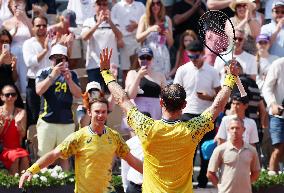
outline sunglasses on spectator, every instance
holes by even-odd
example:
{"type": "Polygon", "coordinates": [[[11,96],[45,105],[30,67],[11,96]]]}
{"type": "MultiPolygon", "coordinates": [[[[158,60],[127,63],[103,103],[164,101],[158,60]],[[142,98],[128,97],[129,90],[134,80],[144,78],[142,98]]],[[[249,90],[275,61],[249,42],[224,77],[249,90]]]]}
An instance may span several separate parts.
{"type": "Polygon", "coordinates": [[[236,37],[235,40],[241,42],[245,39],[241,37],[236,37]]]}
{"type": "Polygon", "coordinates": [[[150,61],[152,58],[150,55],[143,55],[138,58],[141,60],[146,60],[150,61]]]}
{"type": "Polygon", "coordinates": [[[238,4],[237,3],[236,8],[246,8],[247,6],[247,4],[238,4]]]}
{"type": "Polygon", "coordinates": [[[108,3],[107,2],[103,3],[102,2],[98,2],[97,5],[100,6],[107,7],[108,5],[108,3]]]}
{"type": "Polygon", "coordinates": [[[10,40],[6,40],[0,39],[0,43],[5,44],[10,44],[10,40]]]}
{"type": "Polygon", "coordinates": [[[11,96],[12,97],[16,97],[17,95],[17,93],[4,93],[3,95],[7,98],[9,98],[11,96]]]}
{"type": "Polygon", "coordinates": [[[45,24],[38,24],[40,25],[35,25],[35,27],[40,28],[41,27],[46,28],[48,26],[45,24]]]}
{"type": "Polygon", "coordinates": [[[202,54],[188,54],[189,59],[191,60],[195,60],[200,58],[202,54]]]}
{"type": "Polygon", "coordinates": [[[156,6],[154,5],[160,6],[161,4],[161,2],[159,1],[155,2],[152,2],[151,6],[156,6]]]}
{"type": "Polygon", "coordinates": [[[259,41],[258,44],[263,45],[265,45],[269,43],[266,41],[259,41]]]}
{"type": "Polygon", "coordinates": [[[284,14],[284,10],[273,10],[274,13],[279,14],[284,14]]]}

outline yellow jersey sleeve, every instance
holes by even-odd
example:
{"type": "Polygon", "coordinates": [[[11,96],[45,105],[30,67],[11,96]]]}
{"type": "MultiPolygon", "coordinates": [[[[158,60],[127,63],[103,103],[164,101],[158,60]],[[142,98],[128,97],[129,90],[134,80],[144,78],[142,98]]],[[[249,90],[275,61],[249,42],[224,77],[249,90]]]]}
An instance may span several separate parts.
{"type": "Polygon", "coordinates": [[[123,139],[120,134],[117,133],[116,136],[117,144],[116,155],[120,157],[120,158],[124,158],[130,151],[130,149],[126,143],[123,139]]]}
{"type": "Polygon", "coordinates": [[[135,107],[133,108],[127,112],[127,120],[128,124],[135,132],[141,141],[141,143],[145,142],[150,131],[153,127],[154,123],[154,120],[138,111],[139,110],[135,107]]]}
{"type": "Polygon", "coordinates": [[[79,140],[82,132],[79,132],[80,130],[76,132],[71,134],[60,144],[56,147],[56,148],[60,150],[61,154],[61,158],[66,159],[72,155],[76,154],[79,146],[79,140]]]}
{"type": "Polygon", "coordinates": [[[205,134],[210,131],[214,129],[213,116],[211,112],[206,111],[201,114],[201,115],[190,120],[185,123],[187,123],[189,128],[190,128],[190,132],[192,137],[193,142],[198,143],[199,143],[205,134]]]}

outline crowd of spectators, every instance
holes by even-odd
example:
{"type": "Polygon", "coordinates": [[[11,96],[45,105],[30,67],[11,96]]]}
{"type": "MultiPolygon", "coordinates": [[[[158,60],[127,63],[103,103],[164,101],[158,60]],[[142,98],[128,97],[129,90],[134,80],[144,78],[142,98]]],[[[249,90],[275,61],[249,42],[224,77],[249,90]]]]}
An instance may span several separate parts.
{"type": "MultiPolygon", "coordinates": [[[[182,119],[188,120],[200,114],[211,105],[223,82],[226,70],[224,61],[215,56],[198,41],[198,18],[208,10],[222,10],[230,17],[235,27],[236,39],[233,57],[238,61],[241,72],[240,76],[249,97],[240,98],[238,91],[234,92],[223,114],[225,115],[219,126],[205,136],[200,145],[205,141],[213,138],[221,144],[231,137],[227,130],[231,119],[236,116],[243,121],[245,129],[242,140],[255,146],[260,157],[265,154],[266,159],[261,161],[262,167],[267,168],[276,174],[280,171],[279,164],[284,153],[284,83],[283,79],[284,69],[284,0],[206,0],[149,0],[145,1],[123,0],[119,1],[97,0],[69,0],[66,10],[60,12],[56,10],[56,1],[8,0],[0,0],[0,82],[1,98],[0,102],[1,120],[5,121],[0,126],[0,144],[4,149],[1,153],[0,160],[12,175],[28,166],[27,153],[21,147],[27,131],[31,126],[36,126],[38,139],[38,155],[41,156],[56,147],[70,133],[74,132],[76,121],[82,128],[91,122],[83,106],[78,107],[77,120],[72,111],[73,96],[79,99],[83,96],[100,94],[109,92],[100,73],[100,51],[106,47],[112,48],[111,66],[130,99],[136,104],[139,109],[155,119],[161,119],[162,114],[159,99],[161,88],[170,83],[177,83],[185,87],[187,104],[183,111],[182,119]],[[93,86],[81,84],[73,69],[85,67],[87,79],[93,86]],[[263,142],[267,140],[273,148],[272,152],[263,152],[263,142]],[[17,138],[17,143],[10,145],[5,137],[17,138]],[[6,150],[16,148],[7,155],[6,150]]],[[[198,179],[198,187],[206,187],[208,180],[206,176],[208,161],[201,155],[201,173],[198,179]]],[[[131,129],[123,119],[120,129],[131,133],[131,129]]],[[[232,59],[232,53],[224,56],[225,61],[232,59]]],[[[69,169],[68,162],[61,163],[64,169],[69,169]]],[[[108,101],[113,104],[115,100],[110,96],[108,101]]]]}

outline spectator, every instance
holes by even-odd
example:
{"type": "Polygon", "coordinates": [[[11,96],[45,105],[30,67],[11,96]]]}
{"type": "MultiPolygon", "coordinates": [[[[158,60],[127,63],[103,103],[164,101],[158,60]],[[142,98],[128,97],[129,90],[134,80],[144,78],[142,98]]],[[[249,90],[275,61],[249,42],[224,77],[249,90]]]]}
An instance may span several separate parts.
{"type": "Polygon", "coordinates": [[[123,82],[125,81],[127,73],[131,67],[131,64],[135,63],[134,62],[135,52],[137,48],[138,50],[139,45],[135,37],[140,17],[145,13],[145,6],[140,2],[139,2],[132,0],[122,0],[114,5],[111,12],[111,17],[115,22],[118,26],[123,36],[123,40],[124,46],[119,49],[120,53],[120,58],[121,68],[123,72],[123,82]]]}
{"type": "Polygon", "coordinates": [[[92,5],[92,0],[79,0],[81,1],[75,0],[69,0],[68,2],[67,9],[70,10],[74,11],[76,15],[76,24],[80,26],[81,27],[86,19],[94,16],[95,12],[95,11],[92,5]]]}
{"type": "Polygon", "coordinates": [[[273,148],[274,148],[271,157],[270,156],[269,170],[278,173],[279,169],[279,165],[280,159],[284,152],[284,116],[283,112],[284,106],[284,79],[283,75],[284,71],[284,59],[281,58],[274,61],[270,67],[267,75],[265,81],[263,88],[263,94],[266,102],[269,109],[270,119],[270,134],[272,142],[273,148]]]}
{"type": "Polygon", "coordinates": [[[22,140],[26,133],[26,113],[24,109],[15,107],[15,103],[17,96],[16,87],[13,85],[7,85],[2,88],[1,93],[1,99],[4,103],[0,108],[0,122],[5,121],[0,124],[0,142],[3,148],[0,154],[0,160],[4,165],[6,169],[8,169],[10,174],[13,175],[27,169],[29,165],[29,156],[28,152],[21,147],[22,140]]]}
{"type": "Polygon", "coordinates": [[[214,186],[218,187],[218,192],[227,193],[231,193],[235,192],[241,188],[241,192],[246,193],[252,193],[251,184],[257,180],[259,176],[260,172],[260,166],[258,158],[257,153],[254,147],[247,143],[245,141],[243,138],[246,128],[241,118],[236,117],[230,121],[227,130],[231,137],[227,142],[219,146],[214,150],[213,154],[210,159],[208,169],[207,176],[212,182],[214,186]],[[217,173],[220,168],[222,173],[218,179],[217,173]]]}
{"type": "Polygon", "coordinates": [[[180,36],[180,40],[179,47],[178,51],[176,55],[176,60],[174,68],[171,71],[168,76],[169,77],[174,77],[177,69],[184,64],[188,63],[190,60],[187,53],[186,49],[189,43],[193,41],[193,40],[197,40],[198,38],[197,34],[192,30],[187,30],[180,36]]]}
{"type": "MultiPolygon", "coordinates": [[[[37,125],[38,151],[38,155],[41,156],[50,151],[57,145],[63,141],[65,137],[74,132],[75,128],[71,106],[73,101],[73,96],[77,98],[81,97],[81,90],[79,86],[79,81],[76,74],[72,71],[69,70],[68,66],[67,47],[57,44],[52,47],[49,59],[51,60],[52,67],[44,69],[38,73],[36,80],[36,92],[41,98],[41,102],[40,113],[37,125]]],[[[60,160],[60,164],[64,170],[68,170],[69,166],[68,160],[60,160]]]]}
{"type": "MultiPolygon", "coordinates": [[[[9,32],[9,31],[1,27],[0,32],[0,82],[0,91],[6,85],[14,85],[18,77],[17,69],[16,64],[17,66],[17,61],[16,57],[12,54],[10,48],[12,41],[12,37],[9,32]]],[[[15,106],[20,108],[24,108],[24,106],[22,98],[21,98],[19,90],[16,87],[16,91],[18,95],[18,96],[15,102],[15,106]]],[[[0,99],[0,105],[3,105],[2,101],[0,99]]]]}
{"type": "Polygon", "coordinates": [[[3,22],[8,19],[12,17],[13,15],[11,11],[8,6],[9,0],[1,0],[0,3],[0,27],[1,27],[3,22]]]}
{"type": "Polygon", "coordinates": [[[234,95],[233,95],[231,104],[230,115],[224,116],[222,120],[219,128],[215,138],[219,145],[231,138],[230,134],[227,129],[229,128],[230,121],[236,117],[236,116],[243,121],[245,129],[243,137],[243,140],[247,143],[254,145],[259,142],[257,127],[255,122],[253,119],[246,117],[245,112],[248,106],[248,97],[241,97],[240,95],[236,94],[234,95]]]}
{"type": "Polygon", "coordinates": [[[265,21],[264,16],[265,18],[264,14],[259,10],[262,8],[261,5],[261,0],[254,0],[253,3],[255,3],[255,6],[253,6],[254,8],[252,11],[252,17],[257,20],[260,25],[260,27],[265,24],[265,21]]]}
{"type": "MultiPolygon", "coordinates": [[[[142,191],[143,175],[135,170],[134,168],[130,167],[126,161],[122,160],[121,161],[121,172],[122,180],[124,191],[126,193],[141,193],[142,191]]],[[[129,147],[131,152],[135,157],[143,162],[144,158],[144,156],[142,146],[140,141],[137,135],[133,136],[133,137],[126,141],[126,143],[129,147]]],[[[142,112],[145,116],[151,117],[150,113],[146,112],[142,112]]]]}
{"type": "Polygon", "coordinates": [[[264,34],[261,34],[257,37],[256,42],[257,51],[256,55],[257,71],[256,82],[258,86],[258,87],[262,92],[263,85],[269,68],[273,61],[279,58],[278,56],[272,55],[269,52],[270,42],[270,38],[268,35],[264,34]]]}
{"type": "Polygon", "coordinates": [[[271,45],[270,50],[270,54],[282,57],[284,56],[284,44],[282,43],[284,40],[284,32],[283,28],[284,20],[284,1],[282,0],[274,0],[272,6],[272,21],[269,23],[261,27],[261,34],[268,34],[266,35],[270,36],[270,43],[271,45]]]}
{"type": "Polygon", "coordinates": [[[151,48],[153,52],[154,57],[153,64],[153,70],[159,72],[163,73],[165,75],[169,73],[171,68],[169,50],[167,49],[173,45],[172,24],[171,19],[165,15],[165,8],[161,0],[148,0],[146,6],[146,12],[140,19],[138,26],[136,37],[137,41],[142,43],[144,47],[145,45],[151,48]]]}
{"type": "Polygon", "coordinates": [[[111,63],[117,65],[119,64],[117,47],[119,42],[122,40],[122,34],[117,27],[113,22],[108,8],[108,4],[107,0],[95,0],[94,3],[96,13],[95,17],[91,17],[86,20],[83,25],[83,29],[81,34],[84,41],[88,41],[87,42],[86,65],[88,77],[88,82],[94,81],[100,83],[103,91],[106,92],[106,87],[104,83],[103,79],[100,73],[99,64],[99,60],[100,60],[99,56],[100,50],[106,47],[110,47],[113,48],[113,54],[114,56],[111,63]]]}
{"type": "Polygon", "coordinates": [[[229,5],[231,4],[232,0],[207,0],[207,6],[209,10],[219,10],[225,13],[228,17],[232,17],[234,16],[234,12],[233,11],[230,7],[229,5]]]}
{"type": "Polygon", "coordinates": [[[257,19],[253,17],[253,12],[256,8],[256,4],[253,3],[249,0],[237,0],[232,2],[230,6],[235,12],[235,16],[231,18],[231,20],[235,28],[243,30],[245,33],[245,40],[243,46],[243,50],[248,52],[249,53],[254,55],[256,51],[255,42],[255,38],[259,35],[261,26],[257,19]]]}
{"type": "Polygon", "coordinates": [[[47,18],[43,16],[37,16],[32,19],[33,29],[35,36],[25,41],[23,45],[23,54],[25,63],[27,67],[27,76],[28,82],[26,90],[26,104],[28,120],[28,126],[36,124],[38,119],[40,108],[40,97],[36,93],[36,85],[35,81],[37,73],[41,70],[45,68],[50,67],[49,54],[50,56],[50,43],[49,38],[47,35],[47,18]]]}
{"type": "MultiPolygon", "coordinates": [[[[178,68],[174,81],[174,83],[179,84],[185,88],[186,94],[186,100],[187,104],[183,110],[182,120],[187,121],[195,117],[197,117],[212,104],[215,97],[221,88],[220,83],[219,77],[217,71],[211,66],[205,63],[204,62],[204,48],[201,42],[197,40],[190,42],[187,48],[188,56],[191,61],[182,66],[178,68]]],[[[205,160],[202,154],[200,154],[201,162],[201,169],[198,178],[198,187],[203,188],[207,186],[208,178],[207,180],[206,173],[208,164],[208,160],[205,160]]],[[[205,134],[199,144],[199,148],[201,151],[201,145],[207,140],[213,139],[215,135],[215,131],[214,130],[205,134]]]]}
{"type": "Polygon", "coordinates": [[[39,16],[46,17],[47,17],[47,14],[48,6],[45,2],[41,1],[40,2],[33,4],[32,3],[32,8],[31,12],[32,18],[39,16]]]}
{"type": "MultiPolygon", "coordinates": [[[[233,57],[241,64],[243,71],[244,74],[250,75],[255,81],[256,77],[257,71],[257,66],[256,61],[254,56],[243,50],[243,46],[245,41],[245,33],[244,31],[239,29],[235,29],[236,42],[235,45],[233,53],[233,57]]],[[[214,64],[214,68],[218,71],[221,77],[221,83],[223,82],[225,74],[225,65],[224,61],[217,57],[214,64]]],[[[232,59],[232,53],[228,53],[227,55],[221,56],[225,59],[224,60],[228,61],[232,59]]]]}
{"type": "Polygon", "coordinates": [[[100,57],[100,66],[102,75],[110,91],[118,101],[118,103],[127,114],[128,123],[130,127],[134,129],[141,142],[145,158],[143,164],[144,168],[143,173],[143,191],[148,192],[192,192],[192,177],[193,167],[192,163],[193,159],[193,155],[198,144],[206,132],[208,132],[213,129],[213,122],[224,107],[229,97],[232,88],[235,83],[235,79],[238,72],[233,63],[230,67],[229,73],[231,72],[235,75],[229,74],[222,89],[218,94],[211,107],[199,116],[189,121],[180,121],[182,110],[186,104],[186,93],[182,86],[178,84],[167,85],[162,89],[160,97],[160,104],[162,108],[162,115],[163,119],[159,120],[155,120],[140,113],[128,97],[120,85],[115,81],[115,77],[109,72],[111,56],[107,48],[102,50],[100,57]]]}
{"type": "Polygon", "coordinates": [[[265,17],[265,22],[266,24],[271,22],[272,16],[272,10],[271,12],[272,8],[272,5],[274,1],[275,0],[265,0],[264,3],[264,9],[265,13],[264,11],[265,17]]]}
{"type": "Polygon", "coordinates": [[[7,20],[3,23],[3,26],[9,31],[13,38],[13,41],[11,45],[11,52],[16,56],[17,60],[17,70],[19,78],[18,80],[19,84],[19,88],[22,95],[26,93],[27,79],[26,74],[27,76],[27,71],[25,63],[24,63],[22,47],[25,40],[29,39],[33,34],[32,28],[32,24],[30,20],[27,16],[25,11],[26,5],[26,1],[24,0],[12,0],[8,2],[13,14],[13,17],[7,20]]]}
{"type": "Polygon", "coordinates": [[[104,192],[113,192],[107,187],[110,185],[111,177],[111,168],[113,157],[116,155],[127,161],[135,169],[142,173],[142,162],[136,158],[129,152],[129,148],[119,134],[112,129],[104,125],[107,118],[107,100],[103,98],[99,98],[89,102],[88,98],[85,99],[88,105],[88,113],[91,117],[91,124],[70,135],[60,144],[54,149],[41,158],[22,175],[19,183],[19,187],[22,187],[25,180],[31,179],[33,175],[39,172],[41,168],[44,168],[53,163],[55,159],[62,158],[66,159],[72,155],[75,155],[75,173],[76,177],[75,186],[75,193],[104,192]]]}

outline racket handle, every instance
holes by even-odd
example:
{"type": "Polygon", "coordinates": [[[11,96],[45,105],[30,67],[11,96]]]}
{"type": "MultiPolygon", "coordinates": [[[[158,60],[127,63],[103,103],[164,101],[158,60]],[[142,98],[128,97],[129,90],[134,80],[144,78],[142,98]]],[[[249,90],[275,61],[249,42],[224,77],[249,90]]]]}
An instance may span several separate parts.
{"type": "Polygon", "coordinates": [[[237,76],[236,83],[239,91],[241,95],[241,97],[243,97],[247,96],[247,94],[243,86],[239,77],[240,76],[237,76]]]}

